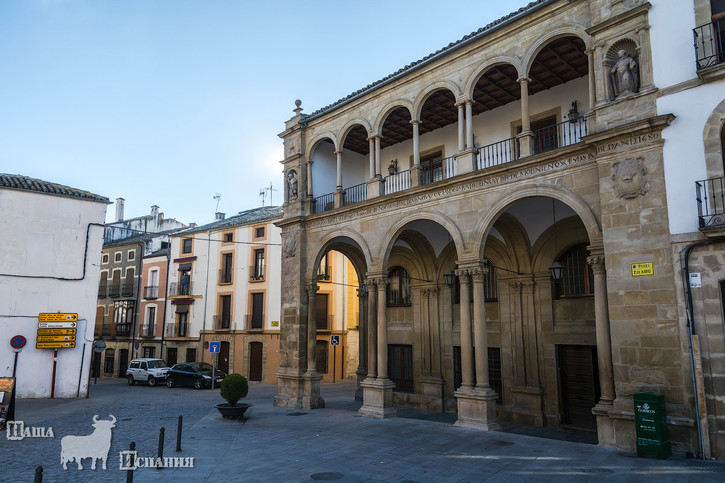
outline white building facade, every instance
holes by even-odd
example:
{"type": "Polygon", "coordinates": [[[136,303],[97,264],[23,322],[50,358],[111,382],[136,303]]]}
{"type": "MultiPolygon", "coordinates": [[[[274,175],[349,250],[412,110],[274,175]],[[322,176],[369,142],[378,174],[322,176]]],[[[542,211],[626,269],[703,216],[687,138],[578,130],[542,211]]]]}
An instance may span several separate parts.
{"type": "Polygon", "coordinates": [[[14,335],[23,335],[28,343],[17,356],[16,389],[18,397],[47,398],[52,395],[57,398],[86,397],[88,389],[104,222],[108,199],[85,191],[22,176],[0,174],[0,298],[0,376],[12,376],[16,357],[9,344],[14,335]],[[78,314],[75,348],[58,349],[54,387],[52,387],[54,349],[35,349],[39,313],[59,313],[78,314]]]}

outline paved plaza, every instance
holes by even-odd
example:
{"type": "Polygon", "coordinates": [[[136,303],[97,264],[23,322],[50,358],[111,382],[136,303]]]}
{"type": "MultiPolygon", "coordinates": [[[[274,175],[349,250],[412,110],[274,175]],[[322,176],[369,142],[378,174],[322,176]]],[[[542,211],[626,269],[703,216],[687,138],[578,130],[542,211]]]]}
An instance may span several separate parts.
{"type": "Polygon", "coordinates": [[[506,432],[485,432],[453,426],[455,416],[398,408],[400,417],[380,421],[356,416],[359,404],[353,400],[354,384],[349,382],[321,385],[327,408],[311,411],[272,407],[276,386],[250,384],[250,394],[244,401],[254,405],[246,423],[222,419],[213,405],[221,401],[218,391],[138,386],[129,387],[124,380],[101,380],[91,387],[91,398],[79,400],[18,400],[16,418],[29,427],[53,427],[54,438],[7,439],[4,434],[0,441],[3,474],[11,481],[32,481],[36,465],[44,466],[44,482],[107,481],[126,481],[126,472],[119,469],[119,455],[133,441],[140,457],[156,457],[160,427],[166,430],[165,456],[194,458],[194,468],[138,468],[133,481],[270,481],[274,482],[329,481],[453,482],[483,481],[725,481],[725,463],[686,459],[678,454],[666,461],[641,459],[618,450],[580,442],[555,440],[562,432],[543,430],[544,438],[521,434],[522,428],[504,424],[506,432]],[[61,437],[68,435],[87,435],[93,433],[93,415],[103,419],[117,418],[105,471],[100,462],[93,471],[89,459],[83,460],[83,471],[72,461],[64,471],[60,463],[61,437]],[[182,452],[175,452],[177,416],[183,415],[182,452]]]}

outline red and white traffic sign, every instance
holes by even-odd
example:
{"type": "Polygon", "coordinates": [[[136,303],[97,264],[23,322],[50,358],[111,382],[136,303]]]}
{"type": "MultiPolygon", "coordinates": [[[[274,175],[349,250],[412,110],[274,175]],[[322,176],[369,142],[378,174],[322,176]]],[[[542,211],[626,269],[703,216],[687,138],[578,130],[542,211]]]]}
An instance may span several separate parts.
{"type": "Polygon", "coordinates": [[[21,349],[26,345],[27,341],[25,337],[21,335],[16,335],[11,338],[10,343],[11,347],[14,349],[21,349]]]}

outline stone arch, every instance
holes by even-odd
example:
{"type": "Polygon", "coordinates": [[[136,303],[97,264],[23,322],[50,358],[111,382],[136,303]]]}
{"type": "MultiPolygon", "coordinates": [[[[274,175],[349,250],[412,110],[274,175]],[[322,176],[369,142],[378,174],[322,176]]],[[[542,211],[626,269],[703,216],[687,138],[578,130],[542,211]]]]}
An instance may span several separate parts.
{"type": "Polygon", "coordinates": [[[321,142],[328,140],[332,142],[335,150],[339,150],[337,137],[332,131],[328,131],[315,136],[308,144],[307,152],[305,154],[305,159],[311,160],[312,154],[321,142]]]}
{"type": "Polygon", "coordinates": [[[471,99],[473,98],[473,93],[476,85],[480,77],[488,70],[497,65],[508,64],[514,67],[517,72],[521,73],[521,64],[520,59],[513,57],[504,55],[500,55],[487,60],[483,63],[472,73],[462,89],[462,94],[471,99]]]}
{"type": "Polygon", "coordinates": [[[453,95],[455,100],[461,96],[461,90],[457,84],[448,80],[441,80],[429,86],[420,93],[416,98],[413,104],[411,119],[420,121],[421,112],[426,100],[434,93],[441,90],[449,90],[453,95]]]}
{"type": "Polygon", "coordinates": [[[517,201],[527,197],[540,196],[553,198],[566,204],[577,214],[584,226],[591,245],[602,245],[602,232],[599,220],[588,203],[574,192],[566,188],[551,184],[533,184],[505,194],[490,205],[489,209],[478,222],[474,232],[476,239],[480,240],[479,251],[479,256],[483,256],[483,251],[486,244],[486,239],[494,223],[509,206],[517,201]]]}
{"type": "Polygon", "coordinates": [[[314,279],[317,268],[323,256],[327,251],[332,250],[338,251],[348,258],[357,272],[360,280],[364,280],[367,271],[372,264],[372,257],[370,248],[363,237],[358,233],[349,229],[342,229],[329,234],[322,239],[318,243],[309,253],[314,263],[308,265],[306,269],[305,280],[310,280],[314,279]],[[343,239],[348,239],[354,242],[353,245],[343,239]],[[346,246],[351,248],[346,249],[346,246]]]}
{"type": "Polygon", "coordinates": [[[532,260],[531,265],[533,273],[542,273],[547,271],[552,261],[559,257],[568,248],[579,243],[586,243],[590,241],[586,239],[588,234],[582,228],[581,221],[572,216],[562,220],[557,220],[556,227],[551,226],[541,234],[532,247],[532,260]]]}
{"type": "Polygon", "coordinates": [[[387,104],[380,112],[373,124],[373,129],[374,134],[381,135],[384,122],[390,113],[397,108],[402,107],[408,110],[412,119],[414,114],[413,103],[406,99],[397,99],[387,104]]]}
{"type": "Polygon", "coordinates": [[[366,132],[370,132],[372,128],[368,120],[362,118],[358,118],[349,121],[344,124],[342,128],[339,132],[339,150],[345,145],[345,141],[350,132],[357,126],[360,126],[364,128],[366,132]]]}
{"type": "Polygon", "coordinates": [[[707,175],[708,178],[716,178],[725,176],[725,154],[723,144],[723,137],[725,134],[725,99],[712,111],[703,129],[703,139],[705,155],[707,175]]]}
{"type": "MultiPolygon", "coordinates": [[[[431,270],[432,264],[426,262],[436,262],[435,252],[426,238],[421,234],[412,234],[408,235],[403,233],[397,238],[412,246],[410,250],[394,246],[391,248],[388,260],[398,258],[406,261],[408,265],[402,265],[411,275],[415,275],[418,279],[430,280],[431,277],[435,277],[435,273],[431,270]]],[[[387,263],[387,273],[395,265],[387,263]]]]}
{"type": "Polygon", "coordinates": [[[541,50],[550,42],[559,38],[572,36],[580,39],[584,42],[585,50],[591,49],[591,36],[586,32],[586,28],[582,25],[574,23],[568,23],[548,31],[538,37],[529,47],[527,51],[524,55],[521,63],[522,69],[519,75],[527,76],[535,59],[541,50]]]}
{"type": "Polygon", "coordinates": [[[389,231],[390,235],[382,241],[380,247],[384,250],[380,253],[381,267],[375,267],[387,272],[387,262],[394,244],[401,234],[410,223],[421,220],[427,220],[432,221],[440,225],[446,230],[453,240],[458,254],[464,253],[466,249],[466,243],[460,229],[452,219],[442,214],[428,210],[425,210],[414,213],[408,214],[396,222],[389,231]]]}

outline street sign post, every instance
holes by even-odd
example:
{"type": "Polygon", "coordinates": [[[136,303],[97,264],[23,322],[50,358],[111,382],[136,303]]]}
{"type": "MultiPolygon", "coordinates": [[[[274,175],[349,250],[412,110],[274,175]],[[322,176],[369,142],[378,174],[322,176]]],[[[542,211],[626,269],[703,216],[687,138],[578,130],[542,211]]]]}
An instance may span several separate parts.
{"type": "Polygon", "coordinates": [[[26,344],[28,340],[24,336],[20,335],[16,335],[11,338],[10,344],[13,349],[14,353],[13,378],[17,377],[16,376],[16,371],[18,360],[18,354],[26,344]]]}
{"type": "Polygon", "coordinates": [[[100,357],[100,353],[104,351],[106,347],[106,343],[101,340],[96,340],[93,344],[93,357],[92,364],[94,376],[94,384],[97,384],[97,373],[95,361],[97,357],[100,357]]]}
{"type": "Polygon", "coordinates": [[[334,334],[330,336],[330,343],[333,347],[333,385],[336,381],[336,350],[338,345],[339,347],[340,343],[340,335],[334,334]]]}
{"type": "Polygon", "coordinates": [[[216,342],[209,342],[209,352],[213,354],[215,353],[219,353],[220,351],[220,346],[221,344],[222,343],[214,341],[216,342]]]}
{"type": "Polygon", "coordinates": [[[213,392],[215,383],[215,366],[216,358],[215,354],[219,354],[220,352],[221,342],[215,341],[211,341],[213,342],[209,342],[209,351],[212,356],[212,375],[211,388],[213,392]]]}

